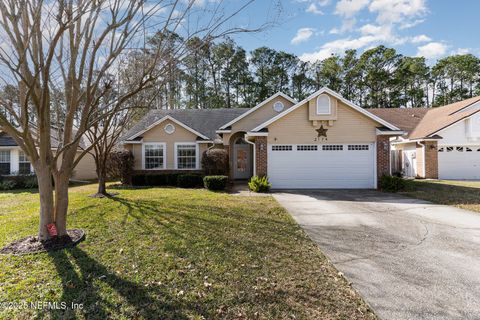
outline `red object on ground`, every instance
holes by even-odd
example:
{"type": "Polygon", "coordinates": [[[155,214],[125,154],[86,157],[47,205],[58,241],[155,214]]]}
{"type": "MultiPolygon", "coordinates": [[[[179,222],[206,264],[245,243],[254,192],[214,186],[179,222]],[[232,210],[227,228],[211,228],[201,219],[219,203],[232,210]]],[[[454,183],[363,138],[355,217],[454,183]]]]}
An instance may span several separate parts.
{"type": "Polygon", "coordinates": [[[50,236],[53,237],[57,236],[58,232],[57,234],[57,229],[55,224],[52,223],[47,225],[47,229],[50,236]]]}

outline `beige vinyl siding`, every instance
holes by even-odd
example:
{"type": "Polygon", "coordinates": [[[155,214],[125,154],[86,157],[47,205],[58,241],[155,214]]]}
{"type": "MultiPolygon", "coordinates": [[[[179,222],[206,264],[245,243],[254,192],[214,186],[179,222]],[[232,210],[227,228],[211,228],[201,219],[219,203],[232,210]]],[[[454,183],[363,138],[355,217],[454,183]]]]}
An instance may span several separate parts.
{"type": "Polygon", "coordinates": [[[230,141],[230,139],[232,135],[231,133],[225,133],[221,135],[223,136],[222,137],[223,145],[229,145],[230,141]]]}
{"type": "Polygon", "coordinates": [[[376,122],[338,101],[337,106],[337,120],[333,122],[333,126],[328,126],[326,121],[320,122],[314,127],[309,119],[309,110],[307,102],[282,118],[274,122],[268,126],[268,143],[273,144],[297,144],[330,143],[355,143],[376,142],[376,127],[379,126],[376,122]],[[323,141],[314,141],[318,134],[315,129],[319,128],[321,124],[328,130],[327,135],[327,140],[323,141]]]}
{"type": "MultiPolygon", "coordinates": [[[[170,120],[166,120],[143,134],[143,144],[150,142],[155,143],[166,143],[166,169],[172,170],[175,169],[175,143],[195,143],[197,139],[196,135],[183,127],[170,120]],[[175,132],[171,134],[167,134],[164,129],[167,124],[172,124],[175,128],[175,132]]],[[[134,170],[142,170],[142,144],[128,144],[124,146],[128,150],[132,151],[134,158],[134,170]]],[[[201,157],[203,152],[207,149],[210,144],[202,143],[199,146],[199,154],[196,156],[199,157],[199,166],[201,166],[201,157]]]]}
{"type": "Polygon", "coordinates": [[[320,95],[319,95],[310,100],[309,101],[309,119],[312,120],[337,120],[337,107],[338,99],[328,94],[321,94],[321,95],[325,95],[329,97],[330,98],[330,102],[331,112],[329,115],[318,115],[317,112],[317,100],[320,95]]]}
{"type": "MultiPolygon", "coordinates": [[[[273,109],[273,105],[278,101],[282,102],[284,105],[284,111],[288,109],[293,106],[293,103],[281,96],[278,96],[261,107],[232,125],[232,134],[241,131],[246,132],[252,129],[279,114],[273,109]]],[[[229,146],[231,134],[223,134],[223,143],[229,146]]]]}
{"type": "Polygon", "coordinates": [[[199,159],[199,167],[201,167],[201,162],[204,151],[206,151],[210,146],[211,148],[212,144],[202,143],[200,144],[199,145],[199,155],[197,156],[201,157],[199,159]]]}
{"type": "MultiPolygon", "coordinates": [[[[80,180],[92,180],[97,179],[96,168],[95,162],[93,157],[91,154],[87,154],[82,157],[82,158],[77,165],[74,170],[73,179],[80,180]]],[[[82,152],[80,151],[77,153],[79,154],[82,152]]]]}
{"type": "Polygon", "coordinates": [[[425,177],[424,166],[424,150],[422,145],[418,144],[416,147],[416,152],[417,172],[417,176],[423,178],[425,177]]]}
{"type": "Polygon", "coordinates": [[[140,144],[127,144],[123,147],[125,147],[125,149],[131,151],[133,155],[134,159],[134,169],[137,170],[142,170],[142,145],[140,144]]]}
{"type": "MultiPolygon", "coordinates": [[[[196,142],[197,136],[193,133],[172,121],[170,120],[165,120],[159,124],[155,127],[143,134],[143,140],[144,144],[149,142],[153,142],[166,143],[166,157],[167,155],[166,169],[175,169],[174,162],[175,156],[174,151],[174,147],[175,143],[184,142],[196,142]],[[167,134],[164,130],[165,126],[171,123],[175,128],[175,132],[171,134],[167,134]]],[[[143,168],[142,167],[142,162],[141,158],[142,154],[141,145],[140,146],[140,150],[139,169],[143,168]]],[[[137,166],[137,160],[136,163],[137,166]]]]}

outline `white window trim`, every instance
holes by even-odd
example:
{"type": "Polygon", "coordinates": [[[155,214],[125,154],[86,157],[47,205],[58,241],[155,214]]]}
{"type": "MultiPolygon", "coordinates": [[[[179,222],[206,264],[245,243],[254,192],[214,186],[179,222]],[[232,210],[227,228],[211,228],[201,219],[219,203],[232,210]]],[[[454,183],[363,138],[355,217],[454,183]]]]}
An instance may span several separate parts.
{"type": "Polygon", "coordinates": [[[29,163],[30,165],[29,174],[32,174],[33,172],[33,168],[32,164],[30,160],[26,154],[26,153],[21,150],[19,150],[18,153],[18,172],[20,172],[20,164],[23,163],[29,163]],[[28,161],[24,162],[21,162],[20,159],[20,153],[23,152],[28,161]]]}
{"type": "Polygon", "coordinates": [[[195,142],[177,142],[175,143],[174,144],[174,166],[175,170],[199,170],[199,144],[195,142]],[[184,168],[180,169],[178,167],[178,160],[177,149],[179,145],[184,145],[195,146],[195,168],[193,169],[184,168]]]}
{"type": "Polygon", "coordinates": [[[165,133],[169,134],[169,135],[173,134],[176,130],[175,126],[171,123],[168,123],[168,124],[164,126],[164,129],[165,133]],[[172,128],[171,131],[167,130],[167,127],[171,127],[172,128]]]}
{"type": "Polygon", "coordinates": [[[166,143],[164,142],[144,142],[142,145],[142,170],[164,170],[166,169],[167,159],[167,152],[166,143]],[[162,146],[163,150],[163,168],[159,169],[158,168],[152,169],[146,169],[145,164],[145,146],[147,145],[162,146]]]}
{"type": "Polygon", "coordinates": [[[329,95],[321,93],[316,99],[316,114],[319,115],[331,115],[332,108],[331,101],[331,97],[330,99],[329,95]],[[318,100],[323,97],[327,97],[328,101],[328,112],[319,112],[318,107],[318,100]]]}
{"type": "Polygon", "coordinates": [[[15,167],[14,167],[13,154],[14,149],[4,148],[1,149],[1,151],[5,151],[9,152],[9,162],[1,162],[4,163],[9,163],[10,168],[9,169],[9,175],[12,175],[12,173],[16,172],[14,171],[15,167]]]}
{"type": "Polygon", "coordinates": [[[285,110],[285,106],[283,102],[279,100],[275,102],[274,103],[272,107],[275,112],[279,113],[285,110]],[[278,111],[275,107],[276,105],[280,105],[281,107],[278,111]]]}

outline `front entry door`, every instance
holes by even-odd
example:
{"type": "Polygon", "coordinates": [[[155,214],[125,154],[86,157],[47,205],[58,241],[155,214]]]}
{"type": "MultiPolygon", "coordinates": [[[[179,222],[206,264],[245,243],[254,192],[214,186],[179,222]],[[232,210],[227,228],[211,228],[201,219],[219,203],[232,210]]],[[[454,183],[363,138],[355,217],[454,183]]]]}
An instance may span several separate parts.
{"type": "Polygon", "coordinates": [[[246,142],[242,137],[236,140],[234,147],[234,157],[233,162],[234,168],[234,179],[249,179],[252,175],[252,164],[251,145],[246,142]]]}

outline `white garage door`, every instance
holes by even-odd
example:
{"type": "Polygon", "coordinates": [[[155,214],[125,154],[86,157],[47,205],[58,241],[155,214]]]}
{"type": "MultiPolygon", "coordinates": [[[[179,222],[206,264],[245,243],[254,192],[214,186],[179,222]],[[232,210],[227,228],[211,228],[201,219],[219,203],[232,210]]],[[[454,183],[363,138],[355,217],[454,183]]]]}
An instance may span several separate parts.
{"type": "Polygon", "coordinates": [[[374,144],[370,143],[363,144],[299,145],[269,145],[268,150],[268,175],[273,188],[366,188],[374,188],[375,177],[374,162],[374,144]]]}
{"type": "Polygon", "coordinates": [[[443,146],[438,148],[439,174],[439,179],[480,179],[480,145],[478,146],[443,146]]]}

